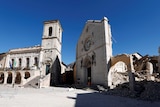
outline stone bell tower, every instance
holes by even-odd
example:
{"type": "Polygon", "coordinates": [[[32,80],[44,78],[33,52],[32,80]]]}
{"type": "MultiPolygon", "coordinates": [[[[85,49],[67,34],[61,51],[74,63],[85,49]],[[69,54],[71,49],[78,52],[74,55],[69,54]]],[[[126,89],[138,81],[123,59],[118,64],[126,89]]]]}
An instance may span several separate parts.
{"type": "Polygon", "coordinates": [[[57,84],[58,84],[60,80],[59,81],[60,77],[59,78],[61,71],[61,53],[62,37],[62,28],[60,23],[59,20],[52,20],[50,21],[45,21],[44,24],[42,40],[42,45],[41,45],[42,47],[40,55],[40,62],[39,60],[41,67],[42,71],[42,75],[46,75],[50,74],[51,75],[50,78],[50,85],[57,84]]]}

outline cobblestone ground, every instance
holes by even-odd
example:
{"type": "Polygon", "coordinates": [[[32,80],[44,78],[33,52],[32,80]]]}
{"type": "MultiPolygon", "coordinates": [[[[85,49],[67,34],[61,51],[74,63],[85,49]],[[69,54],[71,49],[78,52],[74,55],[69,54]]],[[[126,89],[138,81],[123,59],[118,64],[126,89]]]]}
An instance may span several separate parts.
{"type": "Polygon", "coordinates": [[[69,88],[52,87],[46,88],[37,89],[35,88],[24,88],[16,87],[16,85],[13,89],[11,86],[6,86],[0,85],[0,107],[87,107],[85,106],[92,107],[127,107],[125,106],[134,107],[143,107],[141,106],[150,107],[159,107],[160,103],[160,102],[150,102],[132,99],[122,97],[107,95],[91,90],[84,90],[69,88]]]}

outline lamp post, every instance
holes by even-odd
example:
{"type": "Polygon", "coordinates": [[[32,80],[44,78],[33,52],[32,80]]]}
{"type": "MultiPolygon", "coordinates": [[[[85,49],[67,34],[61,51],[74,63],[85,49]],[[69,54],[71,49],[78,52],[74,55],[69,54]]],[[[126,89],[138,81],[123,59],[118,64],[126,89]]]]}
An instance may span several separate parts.
{"type": "Polygon", "coordinates": [[[42,65],[45,63],[41,62],[40,65],[39,69],[40,73],[39,81],[38,86],[40,88],[41,88],[41,84],[42,74],[42,65]]]}
{"type": "Polygon", "coordinates": [[[158,60],[158,71],[160,74],[160,48],[159,46],[158,53],[159,53],[158,60]]]}
{"type": "Polygon", "coordinates": [[[13,75],[14,73],[13,77],[13,81],[12,88],[14,88],[16,77],[16,70],[13,70],[13,75]]]}
{"type": "Polygon", "coordinates": [[[41,84],[40,86],[41,82],[41,69],[39,69],[40,71],[40,75],[39,79],[38,88],[41,88],[41,84]]]}

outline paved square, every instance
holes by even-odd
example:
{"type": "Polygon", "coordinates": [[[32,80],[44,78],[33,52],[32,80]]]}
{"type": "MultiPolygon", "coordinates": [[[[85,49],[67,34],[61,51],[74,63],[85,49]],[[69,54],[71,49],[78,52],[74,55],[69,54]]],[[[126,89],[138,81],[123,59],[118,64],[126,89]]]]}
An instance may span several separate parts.
{"type": "Polygon", "coordinates": [[[92,107],[123,107],[127,106],[132,107],[143,107],[141,106],[150,107],[158,107],[160,104],[160,102],[149,102],[145,101],[137,100],[126,98],[115,96],[105,95],[101,93],[95,92],[97,91],[88,90],[84,90],[69,88],[52,87],[46,88],[37,89],[33,88],[23,88],[17,87],[13,88],[10,86],[0,86],[0,107],[87,107],[85,106],[92,107]]]}

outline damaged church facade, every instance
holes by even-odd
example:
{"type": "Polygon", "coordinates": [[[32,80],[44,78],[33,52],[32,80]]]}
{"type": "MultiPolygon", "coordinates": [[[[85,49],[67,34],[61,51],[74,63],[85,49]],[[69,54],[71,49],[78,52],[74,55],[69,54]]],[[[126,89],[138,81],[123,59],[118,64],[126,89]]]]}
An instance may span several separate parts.
{"type": "MultiPolygon", "coordinates": [[[[148,80],[156,80],[156,77],[152,75],[155,73],[159,73],[160,65],[160,57],[156,56],[155,57],[143,56],[137,53],[131,54],[123,54],[115,56],[112,55],[112,40],[111,27],[107,18],[105,17],[101,20],[88,20],[86,23],[78,41],[76,49],[76,60],[73,67],[69,71],[73,71],[71,76],[62,75],[68,70],[66,65],[62,61],[61,57],[62,37],[62,32],[63,30],[59,21],[57,20],[46,21],[44,22],[42,39],[41,46],[36,46],[24,48],[11,49],[9,52],[3,53],[0,54],[0,84],[7,84],[11,85],[15,84],[26,87],[30,85],[37,84],[42,87],[53,86],[63,84],[66,78],[71,78],[75,81],[73,83],[87,86],[96,85],[102,85],[106,87],[115,88],[118,84],[122,84],[126,82],[129,82],[133,84],[134,81],[140,81],[145,79],[148,80]],[[140,75],[143,74],[144,76],[140,75]]],[[[70,72],[67,73],[70,75],[70,72]]]]}
{"type": "MultiPolygon", "coordinates": [[[[113,88],[117,87],[117,86],[125,83],[129,83],[129,86],[132,91],[135,87],[135,82],[138,81],[150,81],[159,82],[160,80],[160,75],[159,77],[160,69],[160,56],[149,56],[147,55],[143,56],[138,53],[128,54],[122,54],[115,56],[112,55],[112,39],[111,28],[108,20],[105,16],[102,20],[88,20],[84,28],[77,44],[76,63],[76,83],[90,86],[91,85],[102,85],[106,87],[113,88]]],[[[159,48],[159,52],[160,54],[160,50],[159,48]]]]}
{"type": "Polygon", "coordinates": [[[112,37],[111,33],[111,29],[107,18],[105,17],[101,20],[88,20],[83,30],[77,45],[76,62],[76,75],[77,83],[86,85],[97,84],[101,84],[107,86],[108,76],[108,71],[110,67],[110,60],[112,56],[112,42],[111,37],[112,37]]]}

